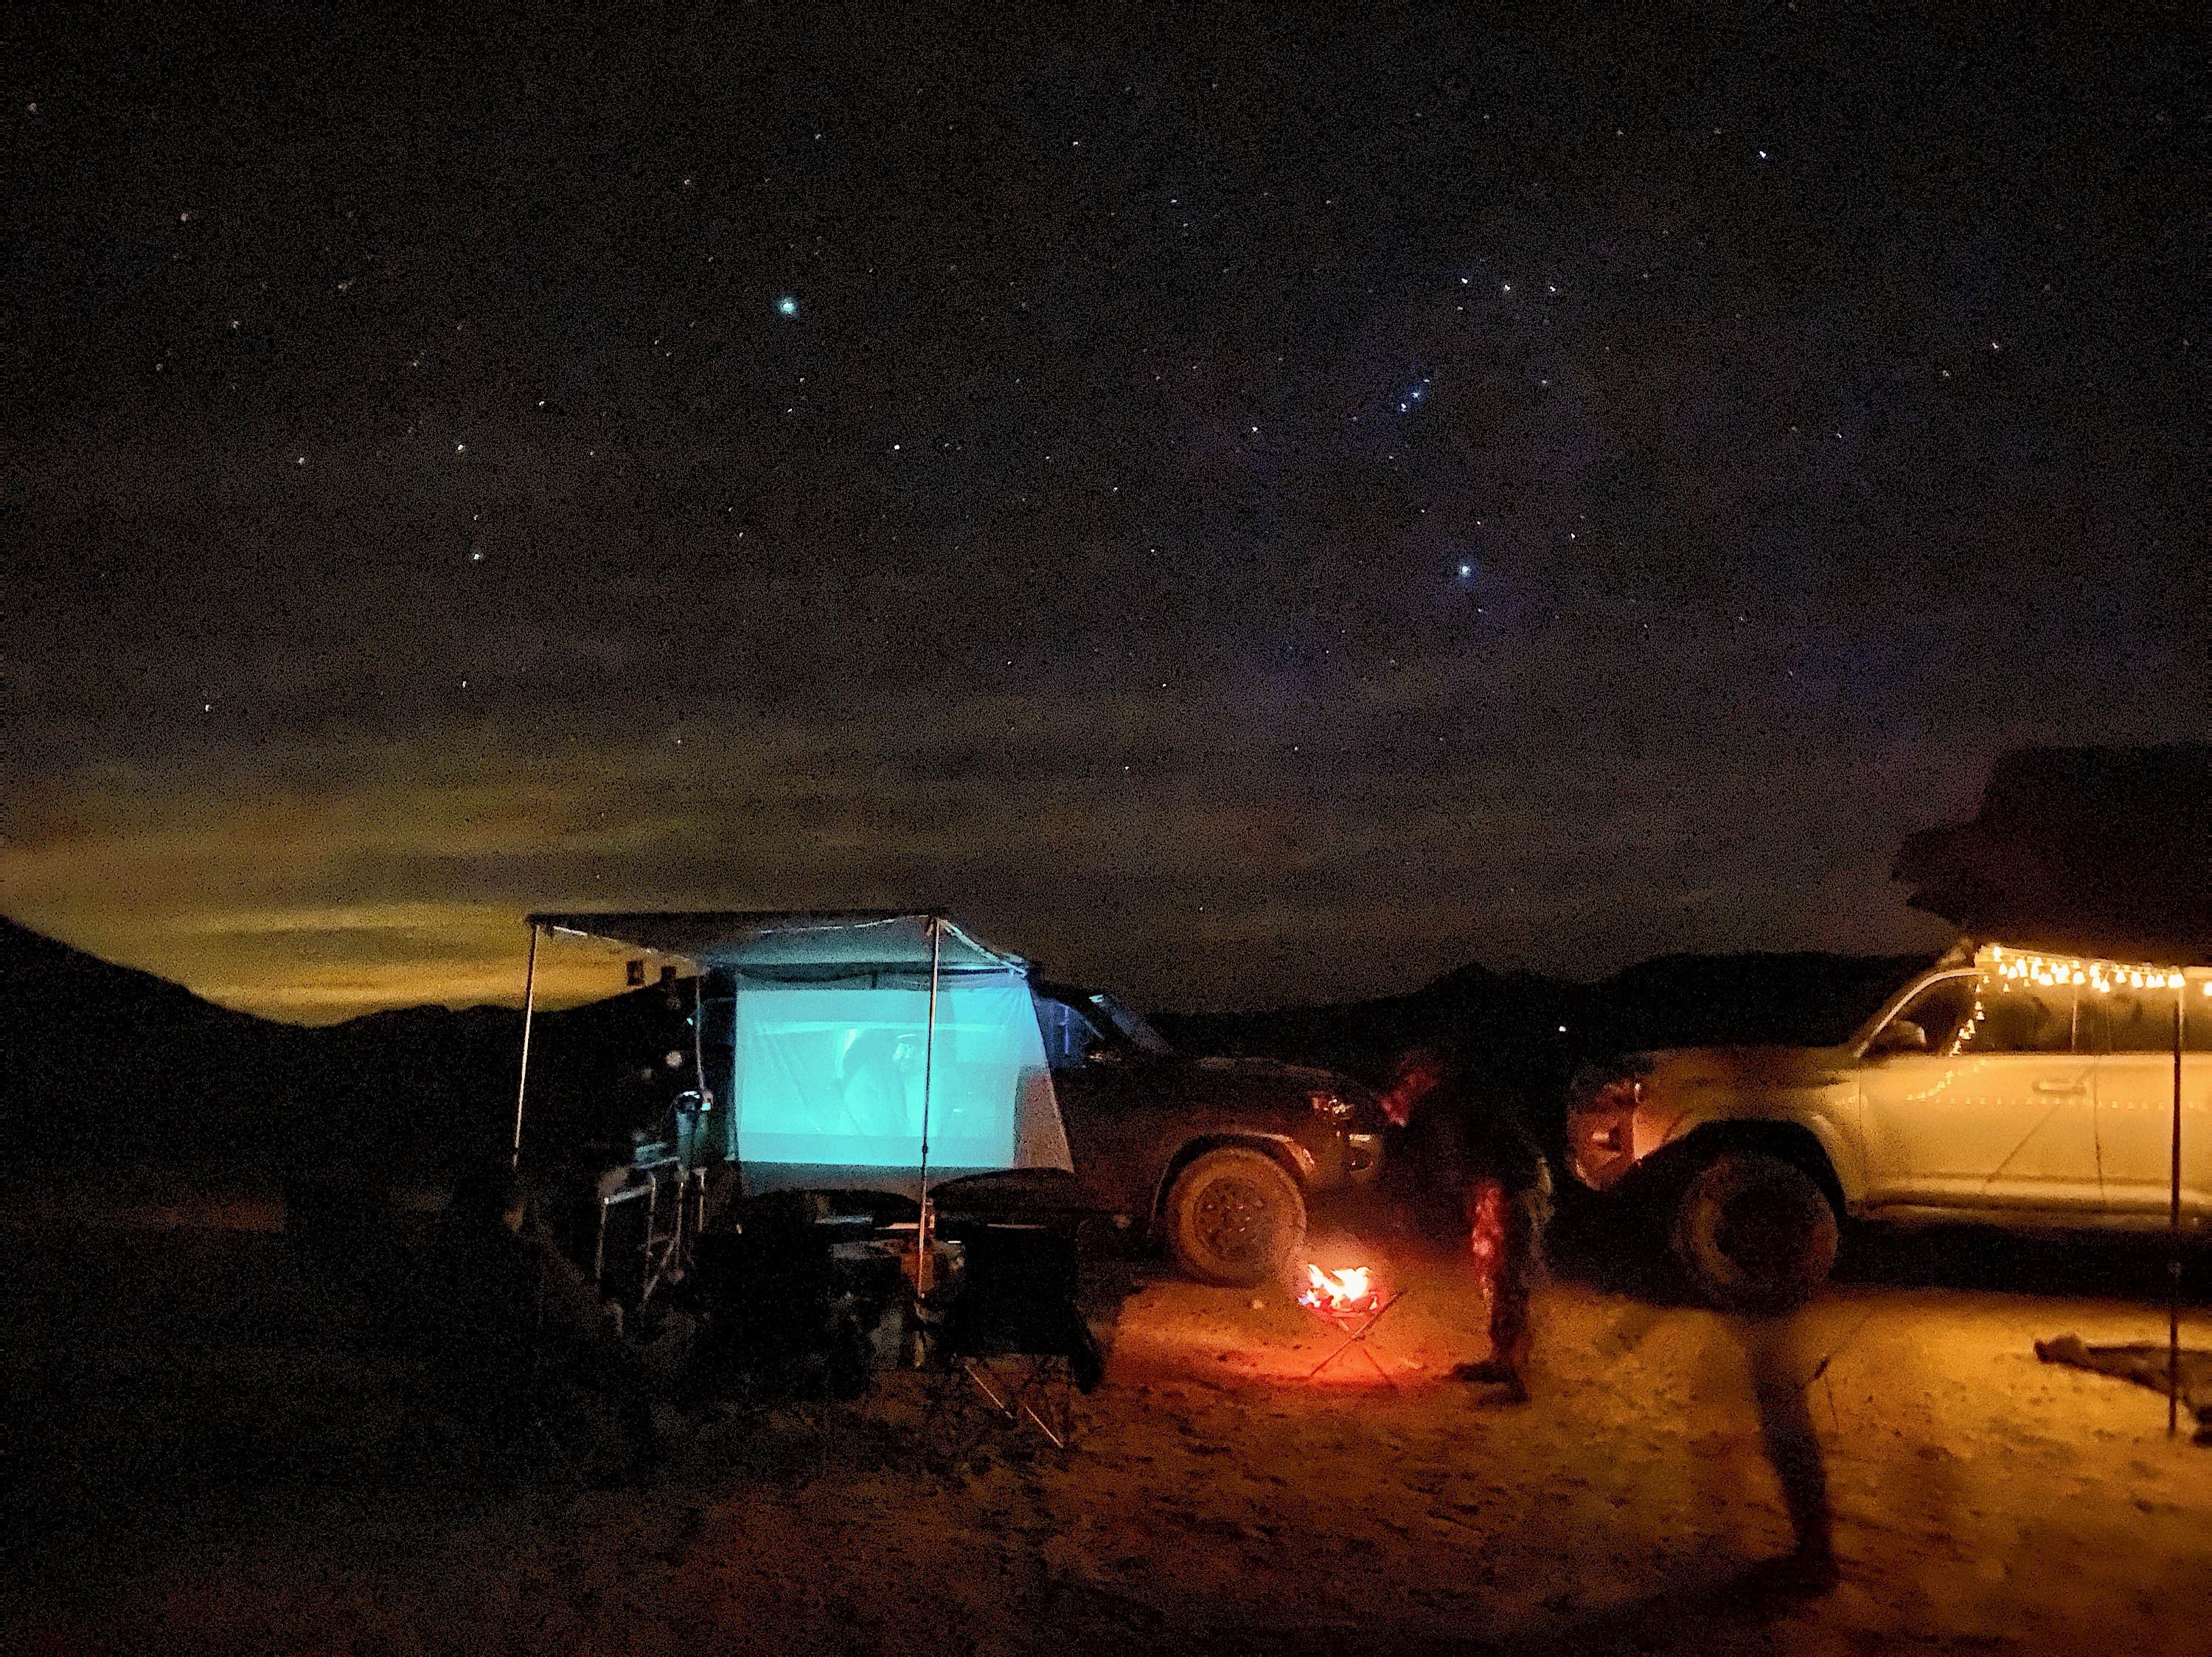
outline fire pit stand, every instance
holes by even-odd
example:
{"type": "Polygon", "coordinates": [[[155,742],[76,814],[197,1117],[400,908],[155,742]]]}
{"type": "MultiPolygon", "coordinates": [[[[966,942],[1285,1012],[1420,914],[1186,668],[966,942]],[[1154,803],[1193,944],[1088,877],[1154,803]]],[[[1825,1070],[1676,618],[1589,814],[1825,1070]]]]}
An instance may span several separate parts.
{"type": "Polygon", "coordinates": [[[1404,1297],[1406,1290],[1401,1289],[1365,1307],[1341,1310],[1304,1301],[1309,1308],[1346,1337],[1309,1372],[1308,1380],[1313,1380],[1346,1353],[1356,1349],[1366,1360],[1386,1385],[1395,1388],[1396,1384],[1366,1344],[1369,1336],[1387,1313],[1404,1297]]]}

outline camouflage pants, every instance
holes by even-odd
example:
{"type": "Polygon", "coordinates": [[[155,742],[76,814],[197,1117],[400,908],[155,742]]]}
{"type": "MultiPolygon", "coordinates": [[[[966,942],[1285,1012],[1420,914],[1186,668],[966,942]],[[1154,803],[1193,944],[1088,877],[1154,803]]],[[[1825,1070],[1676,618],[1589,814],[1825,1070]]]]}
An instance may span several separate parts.
{"type": "Polygon", "coordinates": [[[1476,1182],[1469,1191],[1470,1249],[1489,1309],[1489,1330],[1494,1355],[1520,1370],[1533,1341],[1528,1307],[1537,1276],[1543,1201],[1540,1191],[1510,1194],[1500,1181],[1486,1179],[1476,1182]]]}

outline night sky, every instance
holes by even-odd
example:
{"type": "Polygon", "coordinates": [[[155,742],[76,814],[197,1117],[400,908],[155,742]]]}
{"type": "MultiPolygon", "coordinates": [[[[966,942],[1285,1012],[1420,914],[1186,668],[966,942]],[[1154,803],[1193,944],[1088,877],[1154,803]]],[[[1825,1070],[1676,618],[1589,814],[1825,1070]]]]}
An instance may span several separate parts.
{"type": "Polygon", "coordinates": [[[14,8],[6,23],[0,369],[0,911],[234,1004],[312,1020],[404,1002],[516,998],[528,907],[948,905],[995,940],[1160,1005],[1251,1005],[1397,990],[1467,959],[1589,977],[1667,949],[1914,947],[1944,936],[1887,878],[1903,834],[1971,809],[1993,755],[2020,743],[2203,738],[2209,722],[2203,503],[2201,15],[2197,9],[1799,5],[1333,9],[1333,21],[1192,7],[991,20],[710,7],[338,9],[14,8]]]}

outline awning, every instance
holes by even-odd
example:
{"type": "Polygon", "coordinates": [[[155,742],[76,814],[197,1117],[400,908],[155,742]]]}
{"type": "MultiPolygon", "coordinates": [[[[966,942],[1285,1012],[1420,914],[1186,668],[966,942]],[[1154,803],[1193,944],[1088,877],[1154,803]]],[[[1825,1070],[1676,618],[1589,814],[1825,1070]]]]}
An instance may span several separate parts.
{"type": "MultiPolygon", "coordinates": [[[[818,978],[826,972],[928,972],[933,962],[932,915],[925,911],[577,911],[537,913],[527,917],[530,924],[558,933],[598,938],[683,958],[701,966],[736,970],[753,976],[818,978]]],[[[943,922],[938,964],[941,972],[1026,971],[1030,963],[1015,953],[997,948],[948,919],[943,922]]]]}

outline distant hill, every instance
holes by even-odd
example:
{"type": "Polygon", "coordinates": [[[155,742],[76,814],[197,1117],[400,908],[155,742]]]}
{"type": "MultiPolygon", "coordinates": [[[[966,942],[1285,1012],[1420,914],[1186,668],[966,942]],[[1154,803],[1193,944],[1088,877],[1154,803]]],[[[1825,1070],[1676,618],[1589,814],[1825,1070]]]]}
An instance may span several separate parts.
{"type": "MultiPolygon", "coordinates": [[[[465,1160],[506,1150],[513,1140],[523,1020],[518,1009],[484,1006],[459,1010],[422,1006],[375,1014],[305,1032],[314,1076],[336,1107],[334,1134],[354,1162],[400,1168],[448,1168],[465,1160]]],[[[533,1022],[525,1152],[551,1154],[555,1147],[627,1143],[630,1129],[659,1123],[676,1092],[690,1085],[690,985],[686,980],[672,990],[653,986],[573,1008],[537,1014],[533,1022]],[[686,1062],[672,1069],[665,1061],[672,1051],[686,1062]]]]}
{"type": "Polygon", "coordinates": [[[0,917],[0,1153],[11,1168],[70,1167],[94,1183],[116,1164],[155,1162],[177,1167],[266,1169],[280,1157],[296,1117],[304,1032],[214,1005],[155,975],[107,963],[0,917]]]}
{"type": "Polygon", "coordinates": [[[1842,1041],[1887,997],[1933,961],[1931,953],[1856,956],[1802,952],[1722,955],[1668,955],[1635,964],[1597,986],[1594,1039],[1617,1050],[1723,1044],[1832,1044],[1842,1041]]]}
{"type": "Polygon", "coordinates": [[[1578,1051],[1593,993],[1590,987],[1527,973],[1500,974],[1473,964],[1451,971],[1411,993],[1361,1002],[1255,1012],[1162,1015],[1157,1020],[1171,1039],[1193,1051],[1264,1056],[1322,1065],[1378,1082],[1385,1079],[1398,1056],[1416,1046],[1433,1044],[1480,1060],[1483,1064],[1518,1077],[1547,1075],[1578,1051]]]}

